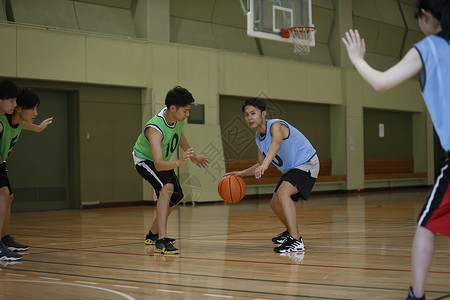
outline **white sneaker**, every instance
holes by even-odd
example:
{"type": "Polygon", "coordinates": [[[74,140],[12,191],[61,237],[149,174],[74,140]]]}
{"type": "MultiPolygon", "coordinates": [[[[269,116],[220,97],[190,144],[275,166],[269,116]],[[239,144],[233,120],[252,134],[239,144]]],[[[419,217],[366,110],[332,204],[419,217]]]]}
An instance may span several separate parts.
{"type": "Polygon", "coordinates": [[[278,253],[303,252],[305,249],[302,237],[299,237],[299,240],[294,239],[292,236],[288,236],[285,242],[279,246],[274,248],[274,251],[278,253]]]}

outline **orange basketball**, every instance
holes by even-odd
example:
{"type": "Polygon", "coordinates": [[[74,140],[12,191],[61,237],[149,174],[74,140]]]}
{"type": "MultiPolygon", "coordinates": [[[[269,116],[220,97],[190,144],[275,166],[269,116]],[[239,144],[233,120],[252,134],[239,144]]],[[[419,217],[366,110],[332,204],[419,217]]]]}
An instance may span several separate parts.
{"type": "Polygon", "coordinates": [[[246,185],[244,181],[240,176],[233,175],[229,175],[224,177],[219,181],[218,190],[220,197],[224,200],[229,203],[235,203],[241,200],[244,196],[246,192],[246,185]]]}

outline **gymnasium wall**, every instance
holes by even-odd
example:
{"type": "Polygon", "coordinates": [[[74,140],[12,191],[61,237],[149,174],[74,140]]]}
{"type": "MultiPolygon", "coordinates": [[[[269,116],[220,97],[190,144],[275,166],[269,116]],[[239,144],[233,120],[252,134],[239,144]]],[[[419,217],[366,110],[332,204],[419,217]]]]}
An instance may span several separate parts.
{"type": "MultiPolygon", "coordinates": [[[[197,153],[207,154],[211,159],[211,166],[207,171],[188,164],[179,170],[187,201],[218,201],[216,185],[225,170],[221,126],[224,121],[220,116],[233,116],[236,108],[224,104],[227,99],[241,99],[257,96],[278,101],[290,112],[285,116],[292,123],[301,122],[297,113],[290,113],[291,106],[305,108],[303,113],[320,121],[317,130],[299,123],[300,127],[307,128],[307,135],[333,163],[333,174],[347,174],[347,182],[340,188],[353,190],[365,188],[364,171],[365,143],[373,143],[364,131],[364,110],[378,110],[381,118],[393,111],[410,114],[413,139],[407,141],[418,169],[425,169],[432,174],[432,127],[420,94],[416,77],[389,91],[381,93],[374,92],[349,65],[345,53],[340,53],[342,45],[334,42],[347,27],[346,22],[339,22],[340,26],[335,26],[334,20],[342,15],[350,14],[355,25],[360,25],[371,46],[367,58],[376,66],[385,66],[396,61],[412,41],[420,38],[412,25],[406,27],[393,20],[402,6],[405,11],[412,9],[411,1],[368,1],[373,9],[369,10],[354,1],[314,1],[315,26],[324,30],[317,36],[319,45],[310,56],[299,58],[286,54],[292,50],[277,48],[285,46],[263,44],[264,56],[254,50],[255,40],[244,36],[245,22],[239,1],[174,0],[170,1],[149,0],[145,1],[91,1],[47,0],[37,1],[3,0],[2,7],[7,17],[8,2],[15,15],[30,25],[1,23],[0,77],[46,82],[50,89],[62,84],[75,84],[78,95],[77,119],[71,124],[72,128],[78,128],[76,149],[80,162],[75,157],[70,160],[78,171],[80,204],[141,201],[153,199],[152,188],[135,174],[131,161],[131,145],[147,120],[163,106],[165,93],[176,84],[188,87],[198,103],[205,104],[205,125],[185,124],[185,134],[197,153]],[[95,4],[97,10],[88,10],[92,15],[73,28],[63,29],[58,23],[53,27],[40,19],[63,20],[52,13],[27,15],[24,11],[32,7],[38,12],[41,4],[47,4],[46,8],[62,13],[64,5],[73,9],[95,4]],[[166,23],[160,25],[153,23],[150,17],[155,15],[166,16],[166,23]],[[121,11],[118,20],[102,19],[117,10],[121,11]],[[105,27],[127,29],[129,33],[107,32],[105,27]],[[85,138],[93,129],[99,139],[90,141],[85,138]],[[395,37],[383,39],[376,36],[395,33],[395,37]],[[136,192],[121,188],[121,180],[129,188],[136,192]],[[334,9],[339,2],[339,16],[334,9]],[[108,26],[104,27],[98,19],[104,20],[108,26]],[[122,26],[123,21],[134,26],[122,26]],[[387,7],[393,12],[383,13],[387,7]]],[[[407,24],[414,22],[405,16],[407,24]]],[[[392,117],[393,127],[397,120],[392,117]]]]}

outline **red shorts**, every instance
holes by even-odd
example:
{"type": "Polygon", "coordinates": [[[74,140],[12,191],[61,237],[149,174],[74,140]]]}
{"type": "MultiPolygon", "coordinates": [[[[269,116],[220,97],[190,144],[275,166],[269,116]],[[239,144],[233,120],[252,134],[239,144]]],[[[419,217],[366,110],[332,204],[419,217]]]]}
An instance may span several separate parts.
{"type": "Polygon", "coordinates": [[[447,158],[446,165],[442,168],[441,173],[437,179],[432,191],[428,199],[418,217],[418,225],[426,228],[435,233],[438,233],[450,237],[450,160],[447,158]]]}

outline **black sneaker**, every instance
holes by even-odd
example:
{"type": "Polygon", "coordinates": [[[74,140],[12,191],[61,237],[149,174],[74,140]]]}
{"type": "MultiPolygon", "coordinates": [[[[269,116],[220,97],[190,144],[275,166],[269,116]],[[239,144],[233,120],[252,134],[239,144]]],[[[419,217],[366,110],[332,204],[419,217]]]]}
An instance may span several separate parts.
{"type": "MultiPolygon", "coordinates": [[[[148,245],[155,245],[155,244],[158,239],[158,234],[153,234],[150,230],[149,232],[145,238],[145,244],[148,245]]],[[[169,238],[169,239],[171,243],[175,243],[176,240],[172,238],[169,238]]]]}
{"type": "Polygon", "coordinates": [[[272,238],[272,242],[276,244],[281,244],[285,242],[287,237],[291,235],[290,234],[288,230],[285,231],[277,235],[276,237],[272,238]]]}
{"type": "Polygon", "coordinates": [[[179,250],[178,249],[174,247],[169,238],[165,237],[167,238],[163,238],[156,241],[155,246],[154,252],[158,253],[167,254],[178,254],[179,252],[179,250]]]}
{"type": "Polygon", "coordinates": [[[0,242],[0,260],[10,261],[14,261],[22,259],[22,255],[18,253],[12,251],[7,248],[4,244],[0,242]]]}
{"type": "Polygon", "coordinates": [[[305,250],[304,244],[302,238],[303,237],[299,237],[299,241],[290,236],[286,237],[286,241],[279,246],[274,248],[274,251],[278,253],[301,252],[305,250]]]}
{"type": "Polygon", "coordinates": [[[27,245],[21,244],[15,241],[13,237],[8,234],[4,237],[2,238],[2,242],[9,250],[14,251],[25,251],[29,249],[29,248],[27,245]]]}
{"type": "Polygon", "coordinates": [[[425,300],[425,295],[421,298],[417,298],[414,294],[412,287],[410,287],[408,295],[409,296],[405,299],[408,300],[425,300]]]}

